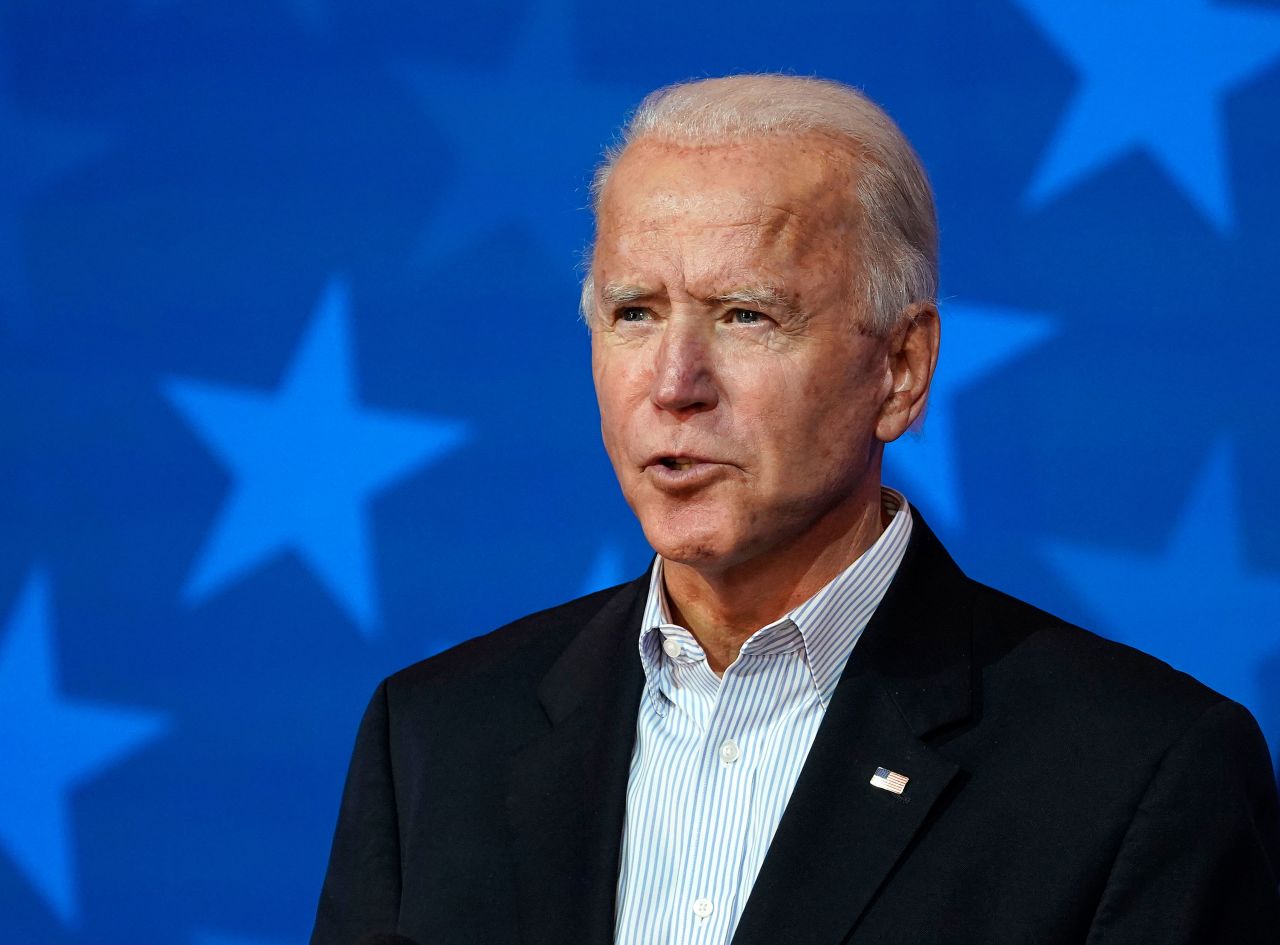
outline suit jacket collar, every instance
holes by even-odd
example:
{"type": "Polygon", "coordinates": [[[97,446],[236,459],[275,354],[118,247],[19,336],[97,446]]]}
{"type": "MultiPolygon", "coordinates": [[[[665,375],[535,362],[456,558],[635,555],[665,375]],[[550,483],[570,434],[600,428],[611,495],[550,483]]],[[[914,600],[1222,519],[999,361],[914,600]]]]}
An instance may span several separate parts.
{"type": "Polygon", "coordinates": [[[619,588],[598,614],[582,628],[539,684],[538,696],[550,724],[550,731],[514,758],[508,802],[516,865],[522,937],[528,943],[572,943],[607,945],[613,941],[615,896],[628,778],[643,676],[635,643],[647,588],[647,575],[619,588]]]}
{"type": "Polygon", "coordinates": [[[934,809],[945,805],[945,793],[959,769],[929,746],[928,738],[968,718],[972,711],[970,585],[921,518],[917,517],[910,545],[894,581],[852,655],[817,734],[741,918],[732,945],[835,945],[844,941],[934,809]],[[882,767],[910,778],[899,796],[870,785],[871,776],[882,767]]]}
{"type": "MultiPolygon", "coordinates": [[[[918,514],[900,569],[847,664],[742,915],[733,945],[834,945],[844,940],[957,774],[956,766],[932,750],[926,740],[971,714],[970,585],[918,514]],[[910,778],[902,796],[878,789],[868,782],[879,766],[910,778]]],[[[617,874],[628,777],[643,675],[636,649],[636,636],[647,590],[647,574],[620,589],[574,639],[543,680],[538,692],[551,730],[515,758],[508,801],[520,891],[522,926],[527,943],[571,942],[600,945],[612,942],[617,874]]]]}
{"type": "Polygon", "coordinates": [[[853,654],[841,680],[864,674],[876,679],[889,693],[912,733],[921,740],[944,727],[967,718],[972,710],[972,585],[916,510],[913,534],[897,574],[853,654]]]}

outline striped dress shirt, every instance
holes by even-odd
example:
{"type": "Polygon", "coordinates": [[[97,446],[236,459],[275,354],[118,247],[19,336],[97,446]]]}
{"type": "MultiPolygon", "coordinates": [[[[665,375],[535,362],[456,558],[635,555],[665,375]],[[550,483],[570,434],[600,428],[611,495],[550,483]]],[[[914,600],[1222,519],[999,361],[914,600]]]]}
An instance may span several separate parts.
{"type": "Polygon", "coordinates": [[[883,488],[882,502],[891,522],[876,542],[816,595],[745,640],[738,658],[717,678],[693,634],[669,621],[660,557],[654,561],[638,650],[646,678],[638,714],[637,737],[631,762],[617,892],[615,945],[728,945],[845,664],[901,562],[913,526],[910,509],[902,494],[883,488]]]}

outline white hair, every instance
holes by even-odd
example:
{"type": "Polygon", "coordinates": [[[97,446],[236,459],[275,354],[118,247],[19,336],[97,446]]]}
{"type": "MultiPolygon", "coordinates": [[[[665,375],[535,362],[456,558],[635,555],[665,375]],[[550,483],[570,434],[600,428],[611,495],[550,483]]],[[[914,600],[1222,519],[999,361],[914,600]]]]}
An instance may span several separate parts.
{"type": "MultiPolygon", "coordinates": [[[[784,75],[765,74],[703,79],[672,85],[649,94],[622,129],[619,142],[608,150],[596,171],[591,186],[593,211],[598,213],[601,195],[619,158],[628,147],[643,138],[685,145],[714,145],[770,136],[789,136],[815,133],[830,136],[857,161],[856,208],[860,245],[854,247],[868,315],[867,328],[881,335],[894,329],[911,303],[936,302],[938,283],[937,221],[932,192],[920,159],[893,120],[857,89],[832,80],[784,75]]],[[[581,299],[583,317],[590,323],[594,301],[592,274],[588,266],[581,299]]]]}

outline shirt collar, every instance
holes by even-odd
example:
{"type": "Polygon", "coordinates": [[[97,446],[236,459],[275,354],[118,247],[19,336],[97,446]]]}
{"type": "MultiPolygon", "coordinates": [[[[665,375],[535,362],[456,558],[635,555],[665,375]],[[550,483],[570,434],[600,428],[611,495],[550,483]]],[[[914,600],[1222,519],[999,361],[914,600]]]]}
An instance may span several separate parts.
{"type": "MultiPolygon", "coordinates": [[[[743,643],[742,658],[789,649],[800,649],[823,707],[827,707],[849,657],[857,641],[883,597],[903,557],[913,527],[909,503],[901,493],[882,486],[880,502],[890,522],[874,544],[818,592],[778,620],[756,631],[743,643]]],[[[651,571],[650,584],[640,630],[639,650],[651,701],[661,715],[665,710],[673,661],[695,662],[706,657],[690,631],[672,623],[662,576],[663,558],[657,556],[651,571]]]]}

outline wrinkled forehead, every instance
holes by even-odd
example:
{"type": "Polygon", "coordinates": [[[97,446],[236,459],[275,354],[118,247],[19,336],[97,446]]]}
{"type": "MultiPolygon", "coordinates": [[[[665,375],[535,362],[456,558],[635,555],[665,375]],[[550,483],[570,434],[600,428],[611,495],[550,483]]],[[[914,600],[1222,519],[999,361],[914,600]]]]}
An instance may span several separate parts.
{"type": "Polygon", "coordinates": [[[698,146],[646,139],[631,144],[619,158],[602,191],[598,207],[597,232],[599,240],[704,223],[727,227],[742,226],[773,234],[791,230],[844,229],[856,222],[856,163],[850,153],[825,136],[808,134],[764,137],[741,142],[698,146]]]}

